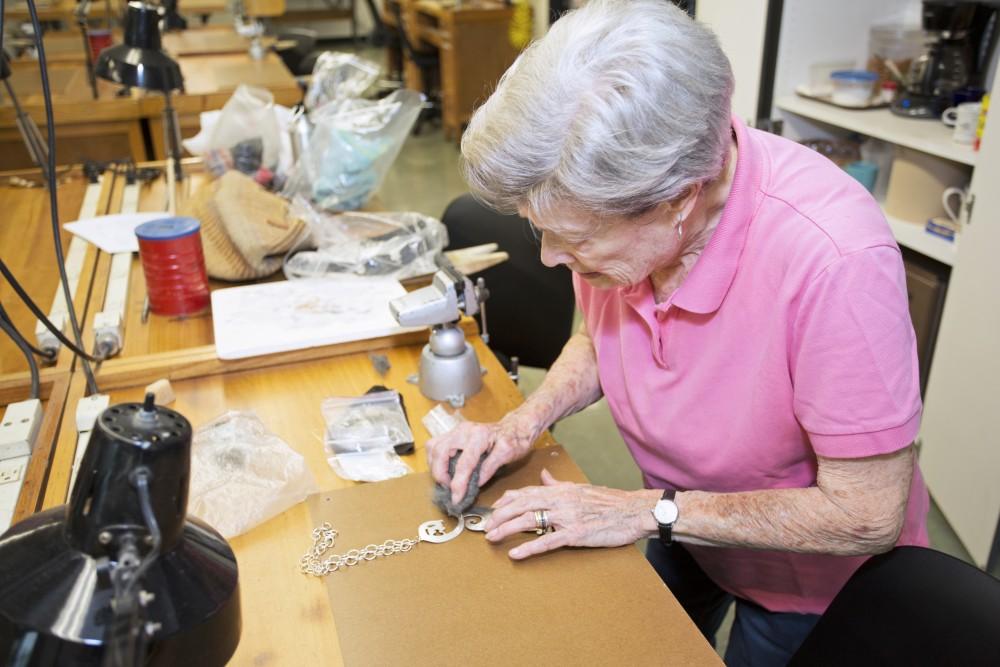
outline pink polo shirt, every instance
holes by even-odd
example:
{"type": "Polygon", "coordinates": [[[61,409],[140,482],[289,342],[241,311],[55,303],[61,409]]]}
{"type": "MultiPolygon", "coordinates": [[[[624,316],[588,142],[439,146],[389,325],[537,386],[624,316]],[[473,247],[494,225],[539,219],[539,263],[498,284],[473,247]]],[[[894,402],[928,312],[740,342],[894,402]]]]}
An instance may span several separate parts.
{"type": "MultiPolygon", "coordinates": [[[[649,280],[626,288],[597,289],[574,275],[577,296],[596,350],[601,384],[616,422],[649,487],[720,493],[815,486],[817,454],[831,458],[857,458],[889,453],[909,445],[917,434],[921,412],[917,360],[901,255],[877,202],[854,180],[825,158],[791,141],[752,129],[733,119],[739,155],[732,190],[712,238],[686,279],[666,302],[655,304],[649,280]]],[[[708,575],[724,589],[773,611],[821,613],[864,558],[742,549],[686,546],[708,575]]],[[[900,544],[926,545],[927,492],[918,467],[914,473],[900,544]]]]}

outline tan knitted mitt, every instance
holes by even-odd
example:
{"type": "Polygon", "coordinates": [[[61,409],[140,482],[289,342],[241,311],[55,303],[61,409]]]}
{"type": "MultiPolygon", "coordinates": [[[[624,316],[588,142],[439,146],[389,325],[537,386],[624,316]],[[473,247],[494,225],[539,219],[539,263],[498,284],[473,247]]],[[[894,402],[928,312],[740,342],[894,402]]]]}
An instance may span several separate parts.
{"type": "Polygon", "coordinates": [[[179,214],[194,217],[201,221],[203,243],[208,274],[213,278],[232,281],[242,281],[268,276],[280,269],[283,256],[303,233],[304,223],[290,214],[288,202],[258,185],[253,179],[237,171],[228,171],[220,178],[201,187],[194,196],[179,207],[179,214]]]}

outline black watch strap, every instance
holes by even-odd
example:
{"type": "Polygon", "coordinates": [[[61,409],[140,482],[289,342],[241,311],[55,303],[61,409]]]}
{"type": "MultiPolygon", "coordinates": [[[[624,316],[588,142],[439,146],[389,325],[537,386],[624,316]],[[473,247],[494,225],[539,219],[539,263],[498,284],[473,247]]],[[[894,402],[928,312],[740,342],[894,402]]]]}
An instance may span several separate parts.
{"type": "MultiPolygon", "coordinates": [[[[662,524],[658,522],[658,529],[660,542],[665,546],[670,546],[672,543],[672,530],[673,524],[662,524]]],[[[660,499],[674,501],[676,490],[672,489],[665,489],[660,499]]]]}

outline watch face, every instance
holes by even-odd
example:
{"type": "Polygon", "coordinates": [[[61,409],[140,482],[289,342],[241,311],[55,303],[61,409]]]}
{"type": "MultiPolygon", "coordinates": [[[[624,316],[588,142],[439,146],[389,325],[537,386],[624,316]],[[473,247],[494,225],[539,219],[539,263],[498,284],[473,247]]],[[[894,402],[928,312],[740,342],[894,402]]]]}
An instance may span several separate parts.
{"type": "Polygon", "coordinates": [[[659,524],[672,524],[678,519],[678,509],[675,503],[670,500],[659,500],[655,506],[653,511],[654,517],[659,524]]]}

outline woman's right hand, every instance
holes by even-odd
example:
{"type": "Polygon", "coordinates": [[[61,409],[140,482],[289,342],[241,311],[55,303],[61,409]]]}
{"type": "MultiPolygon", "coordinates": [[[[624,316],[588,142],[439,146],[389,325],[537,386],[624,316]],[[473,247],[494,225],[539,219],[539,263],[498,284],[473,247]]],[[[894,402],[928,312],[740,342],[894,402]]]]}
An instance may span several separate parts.
{"type": "Polygon", "coordinates": [[[478,481],[480,487],[490,480],[502,465],[519,459],[527,454],[541,429],[512,413],[497,423],[462,422],[451,431],[428,441],[426,446],[429,466],[432,476],[437,482],[451,490],[452,502],[457,504],[465,495],[471,476],[484,453],[488,453],[481,466],[478,481]],[[455,465],[454,475],[449,475],[449,461],[457,452],[462,452],[455,465]]]}

